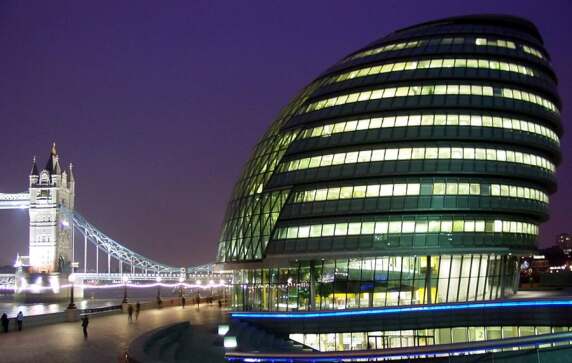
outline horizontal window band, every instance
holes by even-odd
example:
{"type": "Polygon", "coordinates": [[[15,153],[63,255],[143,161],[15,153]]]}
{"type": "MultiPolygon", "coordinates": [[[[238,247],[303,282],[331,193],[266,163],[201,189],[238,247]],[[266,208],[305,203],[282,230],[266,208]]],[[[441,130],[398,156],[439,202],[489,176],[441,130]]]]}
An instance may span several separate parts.
{"type": "Polygon", "coordinates": [[[462,219],[422,220],[387,220],[381,221],[327,223],[296,226],[280,227],[275,232],[275,239],[292,239],[364,235],[372,235],[376,236],[424,233],[504,233],[538,235],[538,225],[525,222],[508,220],[462,219]]]}
{"type": "Polygon", "coordinates": [[[405,148],[377,149],[362,150],[358,151],[319,155],[300,159],[291,160],[283,163],[278,170],[282,172],[288,172],[313,168],[332,166],[336,165],[403,160],[441,160],[445,159],[456,160],[478,160],[495,161],[528,165],[544,169],[553,172],[555,171],[555,165],[546,159],[537,155],[508,150],[488,148],[446,147],[409,147],[405,148]]]}
{"type": "Polygon", "coordinates": [[[435,58],[431,59],[423,59],[381,64],[373,66],[363,67],[337,75],[328,77],[325,81],[326,84],[341,82],[353,79],[393,72],[398,72],[429,69],[451,69],[455,68],[476,69],[483,69],[516,73],[532,77],[539,76],[538,72],[535,72],[532,68],[516,63],[511,63],[503,61],[480,58],[435,58]]]}
{"type": "Polygon", "coordinates": [[[344,59],[345,62],[386,52],[431,46],[447,46],[454,45],[473,44],[478,47],[492,47],[505,48],[513,50],[521,49],[523,53],[532,55],[545,61],[546,59],[542,52],[533,47],[523,44],[517,45],[514,41],[495,38],[483,38],[447,37],[442,38],[437,38],[423,39],[408,41],[392,43],[359,52],[344,59]]]}
{"type": "Polygon", "coordinates": [[[328,188],[313,189],[294,193],[292,199],[293,203],[305,203],[309,202],[351,199],[387,197],[398,196],[422,196],[467,195],[501,197],[516,198],[533,200],[544,203],[549,203],[549,196],[544,192],[534,188],[505,184],[456,183],[435,182],[437,183],[408,183],[386,184],[374,184],[328,187],[328,188]]]}
{"type": "Polygon", "coordinates": [[[313,102],[302,108],[298,113],[302,114],[342,105],[374,100],[404,97],[423,96],[454,95],[462,95],[512,99],[538,105],[558,115],[559,111],[554,103],[545,98],[530,92],[511,88],[501,87],[485,86],[477,84],[443,84],[437,83],[432,84],[379,88],[346,94],[328,98],[313,102]]]}
{"type": "Polygon", "coordinates": [[[410,127],[435,126],[481,127],[521,131],[543,136],[553,141],[559,145],[560,140],[557,134],[551,128],[532,122],[512,118],[488,115],[456,114],[443,113],[433,114],[422,113],[424,114],[416,114],[367,118],[343,121],[321,125],[303,130],[299,135],[299,139],[303,139],[319,137],[329,137],[333,135],[355,131],[387,128],[410,127]]]}

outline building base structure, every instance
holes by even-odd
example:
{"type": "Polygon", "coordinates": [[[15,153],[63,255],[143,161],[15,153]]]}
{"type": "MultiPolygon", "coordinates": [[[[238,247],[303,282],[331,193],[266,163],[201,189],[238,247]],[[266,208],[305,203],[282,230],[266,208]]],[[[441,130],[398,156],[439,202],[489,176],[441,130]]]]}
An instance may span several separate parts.
{"type": "Polygon", "coordinates": [[[231,328],[226,335],[237,337],[237,349],[227,351],[227,360],[232,361],[275,362],[279,361],[298,362],[332,362],[413,360],[432,359],[430,361],[473,362],[512,361],[525,362],[532,358],[551,356],[556,361],[566,362],[572,349],[572,300],[568,298],[535,300],[531,299],[500,300],[487,302],[420,305],[395,307],[307,312],[231,312],[231,328]],[[290,341],[292,346],[278,349],[267,343],[261,343],[255,353],[249,349],[251,331],[244,329],[245,324],[290,341]]]}

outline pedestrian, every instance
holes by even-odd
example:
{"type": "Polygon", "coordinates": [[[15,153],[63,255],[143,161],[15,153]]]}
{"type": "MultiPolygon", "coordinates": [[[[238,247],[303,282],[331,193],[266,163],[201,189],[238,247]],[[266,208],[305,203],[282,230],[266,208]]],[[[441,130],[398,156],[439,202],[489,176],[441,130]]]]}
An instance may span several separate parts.
{"type": "Polygon", "coordinates": [[[181,299],[182,308],[184,309],[185,307],[186,300],[184,296],[182,296],[181,299]]]}
{"type": "Polygon", "coordinates": [[[197,309],[200,309],[200,295],[197,294],[196,298],[195,300],[197,305],[197,309]]]}
{"type": "Polygon", "coordinates": [[[82,319],[82,323],[81,324],[83,329],[84,339],[87,339],[88,337],[88,333],[87,329],[89,324],[89,319],[87,314],[85,314],[82,319]]]}
{"type": "Polygon", "coordinates": [[[133,313],[133,307],[130,303],[128,306],[128,322],[132,322],[134,320],[132,319],[133,313]]]}
{"type": "Polygon", "coordinates": [[[135,317],[137,321],[140,313],[141,306],[139,301],[137,301],[135,309],[135,317]]]}
{"type": "Polygon", "coordinates": [[[20,331],[22,330],[23,320],[24,317],[22,311],[18,311],[20,312],[18,313],[16,319],[18,331],[20,331]]]}
{"type": "Polygon", "coordinates": [[[0,319],[4,332],[7,333],[8,331],[9,324],[9,320],[6,313],[3,313],[0,319]]]}
{"type": "Polygon", "coordinates": [[[219,309],[222,308],[222,303],[221,299],[218,299],[218,305],[219,309]]]}

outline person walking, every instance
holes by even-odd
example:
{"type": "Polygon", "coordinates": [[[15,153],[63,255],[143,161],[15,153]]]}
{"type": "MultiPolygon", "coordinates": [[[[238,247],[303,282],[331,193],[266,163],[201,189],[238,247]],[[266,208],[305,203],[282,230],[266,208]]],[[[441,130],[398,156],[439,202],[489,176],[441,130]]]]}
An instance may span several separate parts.
{"type": "Polygon", "coordinates": [[[196,298],[195,300],[197,305],[197,309],[200,309],[200,295],[197,294],[196,298]]]}
{"type": "Polygon", "coordinates": [[[182,296],[181,299],[182,308],[184,309],[185,307],[186,300],[184,296],[182,296]]]}
{"type": "Polygon", "coordinates": [[[89,319],[87,314],[85,314],[81,320],[82,321],[81,323],[83,330],[84,339],[87,339],[88,337],[88,333],[87,329],[89,324],[89,319]]]}
{"type": "Polygon", "coordinates": [[[130,303],[128,306],[128,322],[132,322],[133,320],[133,307],[130,303]]]}
{"type": "Polygon", "coordinates": [[[0,319],[2,327],[3,327],[4,333],[7,333],[8,331],[9,324],[9,320],[6,313],[3,313],[0,319]]]}
{"type": "Polygon", "coordinates": [[[16,319],[18,331],[20,331],[22,330],[23,320],[24,317],[22,311],[18,311],[20,312],[18,313],[16,319]]]}
{"type": "Polygon", "coordinates": [[[135,308],[135,318],[137,321],[140,313],[141,306],[139,301],[137,301],[135,308]]]}

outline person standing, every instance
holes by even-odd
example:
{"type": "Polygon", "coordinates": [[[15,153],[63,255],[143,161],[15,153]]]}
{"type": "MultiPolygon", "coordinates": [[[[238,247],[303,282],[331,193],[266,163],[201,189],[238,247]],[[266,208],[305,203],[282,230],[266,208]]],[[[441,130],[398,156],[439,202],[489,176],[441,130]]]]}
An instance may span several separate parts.
{"type": "Polygon", "coordinates": [[[22,311],[18,311],[20,312],[18,313],[16,319],[18,331],[20,331],[22,330],[23,320],[24,317],[22,311]]]}
{"type": "Polygon", "coordinates": [[[132,322],[133,320],[133,307],[130,303],[128,306],[128,322],[132,322]]]}
{"type": "Polygon", "coordinates": [[[201,295],[197,294],[196,299],[197,309],[200,309],[200,296],[201,295]]]}
{"type": "Polygon", "coordinates": [[[8,331],[9,324],[9,320],[6,313],[3,313],[0,319],[4,332],[7,333],[8,331]]]}
{"type": "Polygon", "coordinates": [[[135,317],[137,321],[140,313],[141,306],[139,301],[137,301],[135,308],[135,317]]]}
{"type": "Polygon", "coordinates": [[[88,335],[88,331],[87,330],[89,323],[89,319],[87,314],[83,316],[82,320],[82,324],[81,324],[83,329],[84,339],[87,339],[88,335]]]}
{"type": "Polygon", "coordinates": [[[185,307],[186,300],[184,296],[182,296],[181,299],[182,308],[184,309],[185,307]]]}

